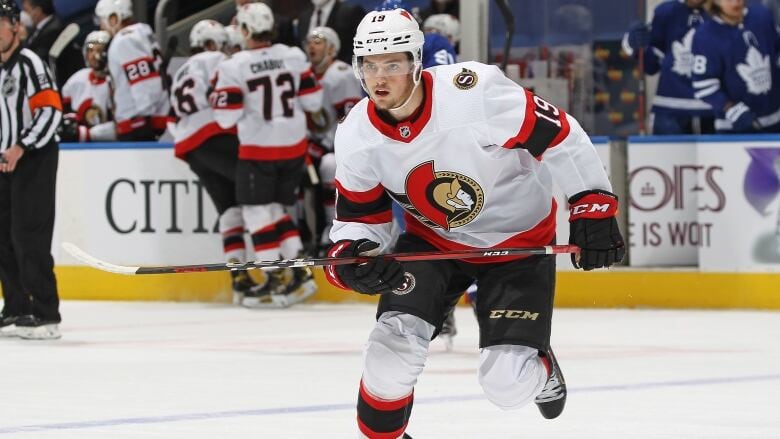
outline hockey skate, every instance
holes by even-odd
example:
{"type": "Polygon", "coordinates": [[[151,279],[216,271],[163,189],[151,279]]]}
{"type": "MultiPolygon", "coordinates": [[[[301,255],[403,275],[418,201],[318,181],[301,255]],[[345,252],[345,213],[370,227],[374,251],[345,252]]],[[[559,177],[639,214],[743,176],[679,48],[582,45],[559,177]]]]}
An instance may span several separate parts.
{"type": "Polygon", "coordinates": [[[266,272],[268,279],[265,285],[244,295],[242,305],[249,308],[286,308],[307,299],[317,291],[310,268],[287,268],[266,272]]]}
{"type": "Polygon", "coordinates": [[[15,335],[23,339],[34,340],[53,340],[61,338],[61,334],[58,328],[58,322],[52,321],[45,321],[31,315],[27,315],[18,318],[15,324],[16,328],[16,333],[15,335]]]}
{"type": "Polygon", "coordinates": [[[15,337],[17,334],[16,322],[19,318],[16,316],[11,316],[0,313],[0,337],[15,337]]]}
{"type": "Polygon", "coordinates": [[[442,328],[438,336],[441,339],[445,346],[445,350],[450,353],[453,349],[454,338],[457,333],[457,329],[455,324],[454,313],[454,308],[448,314],[443,323],[442,328]]]}
{"type": "Polygon", "coordinates": [[[540,394],[536,396],[535,402],[543,417],[547,419],[552,419],[558,417],[562,412],[564,408],[567,394],[565,381],[556,358],[553,353],[551,348],[541,357],[548,371],[548,378],[546,383],[540,394]]]}
{"type": "Polygon", "coordinates": [[[232,271],[231,274],[232,281],[233,303],[235,305],[241,305],[246,294],[250,294],[251,295],[253,291],[260,289],[262,285],[255,282],[248,272],[243,270],[241,271],[232,271]]]}
{"type": "Polygon", "coordinates": [[[313,295],[317,290],[317,286],[314,280],[313,274],[311,269],[306,267],[292,269],[293,273],[292,280],[288,285],[284,294],[288,306],[304,301],[313,295]]]}

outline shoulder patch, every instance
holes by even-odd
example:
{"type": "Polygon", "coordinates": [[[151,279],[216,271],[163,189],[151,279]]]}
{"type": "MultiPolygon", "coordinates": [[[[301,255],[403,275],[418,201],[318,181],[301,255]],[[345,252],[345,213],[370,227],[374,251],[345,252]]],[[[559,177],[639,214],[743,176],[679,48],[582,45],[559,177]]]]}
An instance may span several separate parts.
{"type": "Polygon", "coordinates": [[[456,74],[453,79],[453,83],[455,87],[461,90],[468,90],[476,86],[478,82],[478,77],[476,72],[463,67],[462,71],[456,74]]]}

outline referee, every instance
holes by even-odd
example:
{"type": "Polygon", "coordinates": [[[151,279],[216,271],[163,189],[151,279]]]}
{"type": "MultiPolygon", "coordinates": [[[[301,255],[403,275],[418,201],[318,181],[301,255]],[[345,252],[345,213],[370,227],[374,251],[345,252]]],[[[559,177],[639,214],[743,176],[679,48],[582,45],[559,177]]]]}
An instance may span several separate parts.
{"type": "Polygon", "coordinates": [[[55,339],[60,337],[58,326],[60,320],[59,301],[53,269],[53,259],[50,253],[55,213],[55,184],[59,152],[56,134],[62,115],[61,99],[47,66],[34,52],[22,47],[20,40],[20,11],[14,0],[0,0],[0,92],[4,96],[0,102],[0,279],[5,300],[0,321],[0,334],[28,339],[55,339]]]}

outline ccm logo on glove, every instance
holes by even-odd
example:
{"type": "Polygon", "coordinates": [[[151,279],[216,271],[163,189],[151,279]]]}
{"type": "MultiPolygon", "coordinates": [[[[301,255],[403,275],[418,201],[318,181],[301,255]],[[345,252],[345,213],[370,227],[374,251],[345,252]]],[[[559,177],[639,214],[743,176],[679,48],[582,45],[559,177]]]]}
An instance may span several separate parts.
{"type": "Polygon", "coordinates": [[[594,191],[579,198],[570,205],[570,221],[581,218],[605,218],[614,217],[617,213],[618,203],[614,195],[607,192],[594,191]]]}

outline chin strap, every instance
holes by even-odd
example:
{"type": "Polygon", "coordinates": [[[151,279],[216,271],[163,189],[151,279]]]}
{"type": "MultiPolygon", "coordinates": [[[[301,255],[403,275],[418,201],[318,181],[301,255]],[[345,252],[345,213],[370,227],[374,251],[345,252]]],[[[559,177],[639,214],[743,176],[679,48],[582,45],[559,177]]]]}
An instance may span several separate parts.
{"type": "Polygon", "coordinates": [[[415,68],[414,77],[414,86],[405,101],[399,107],[392,108],[387,111],[395,111],[399,110],[404,107],[409,103],[417,88],[418,88],[421,81],[422,66],[418,64],[415,68]]]}

